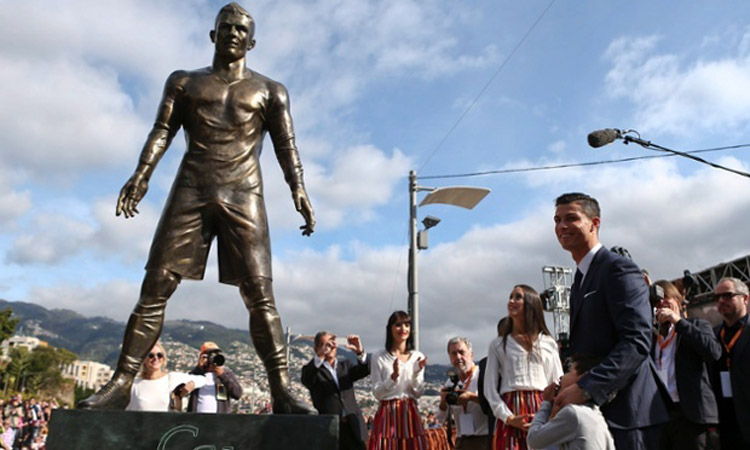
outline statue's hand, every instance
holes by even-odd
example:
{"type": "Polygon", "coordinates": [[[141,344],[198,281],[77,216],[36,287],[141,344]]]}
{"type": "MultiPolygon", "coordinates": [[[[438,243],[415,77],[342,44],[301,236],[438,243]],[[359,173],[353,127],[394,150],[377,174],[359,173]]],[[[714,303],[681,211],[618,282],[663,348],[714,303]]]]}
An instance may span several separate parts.
{"type": "Polygon", "coordinates": [[[304,187],[299,187],[292,190],[292,195],[296,210],[302,215],[305,220],[305,225],[300,227],[303,235],[308,236],[314,232],[315,222],[313,209],[310,202],[304,187]]]}
{"type": "Polygon", "coordinates": [[[138,212],[137,206],[148,190],[148,181],[143,174],[136,172],[125,184],[121,190],[117,204],[116,213],[117,217],[124,213],[125,218],[129,218],[134,217],[138,212]]]}

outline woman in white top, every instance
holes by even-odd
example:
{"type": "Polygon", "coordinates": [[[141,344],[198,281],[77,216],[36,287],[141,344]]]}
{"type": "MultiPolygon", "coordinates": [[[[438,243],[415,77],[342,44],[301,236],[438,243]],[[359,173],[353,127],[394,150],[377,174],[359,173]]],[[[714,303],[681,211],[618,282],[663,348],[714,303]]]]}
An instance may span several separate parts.
{"type": "Polygon", "coordinates": [[[427,445],[416,401],[424,392],[424,369],[427,359],[423,354],[413,349],[413,338],[411,334],[411,318],[406,312],[396,311],[390,316],[386,328],[386,342],[385,349],[378,351],[371,358],[371,379],[375,398],[381,402],[375,416],[373,426],[368,443],[368,450],[417,450],[426,449],[427,445]]]}
{"type": "Polygon", "coordinates": [[[205,382],[205,377],[183,373],[166,371],[166,353],[161,343],[157,342],[145,359],[139,375],[134,380],[131,391],[131,398],[126,410],[135,411],[170,411],[170,395],[180,384],[184,385],[179,396],[184,396],[194,389],[203,386],[205,382]]]}
{"type": "Polygon", "coordinates": [[[534,414],[539,408],[542,402],[542,390],[551,383],[557,382],[563,373],[557,344],[546,327],[541,301],[537,292],[527,285],[517,285],[512,290],[508,303],[508,320],[504,321],[498,336],[489,345],[484,386],[484,393],[497,419],[492,445],[493,450],[509,449],[516,450],[526,449],[526,434],[534,414]]]}

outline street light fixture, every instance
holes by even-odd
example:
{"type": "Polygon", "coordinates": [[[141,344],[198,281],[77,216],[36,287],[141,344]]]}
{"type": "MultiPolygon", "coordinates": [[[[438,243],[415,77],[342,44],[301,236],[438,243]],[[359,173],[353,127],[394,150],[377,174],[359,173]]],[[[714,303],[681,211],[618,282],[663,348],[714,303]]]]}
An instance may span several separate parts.
{"type": "Polygon", "coordinates": [[[458,186],[434,188],[417,185],[417,173],[412,170],[409,175],[410,211],[410,235],[408,285],[409,294],[408,305],[408,311],[412,318],[412,333],[415,350],[419,349],[418,273],[418,263],[417,256],[419,249],[427,249],[427,230],[438,224],[440,219],[430,216],[425,217],[423,221],[426,230],[417,231],[417,193],[421,191],[428,191],[429,193],[418,206],[438,203],[454,205],[468,209],[473,209],[491,190],[487,188],[458,186]]]}

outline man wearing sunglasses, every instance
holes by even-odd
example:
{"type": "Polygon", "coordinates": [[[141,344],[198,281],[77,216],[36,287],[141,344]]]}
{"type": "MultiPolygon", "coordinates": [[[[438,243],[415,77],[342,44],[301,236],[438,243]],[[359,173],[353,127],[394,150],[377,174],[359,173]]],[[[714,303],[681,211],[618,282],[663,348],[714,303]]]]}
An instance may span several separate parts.
{"type": "Polygon", "coordinates": [[[750,376],[750,330],[747,330],[747,310],[749,293],[748,286],[739,279],[728,277],[721,279],[714,289],[717,309],[724,319],[723,323],[715,329],[718,338],[722,346],[722,356],[718,363],[719,381],[717,388],[717,397],[719,405],[720,437],[722,449],[750,449],[750,428],[746,425],[750,424],[750,387],[748,383],[750,376]]]}

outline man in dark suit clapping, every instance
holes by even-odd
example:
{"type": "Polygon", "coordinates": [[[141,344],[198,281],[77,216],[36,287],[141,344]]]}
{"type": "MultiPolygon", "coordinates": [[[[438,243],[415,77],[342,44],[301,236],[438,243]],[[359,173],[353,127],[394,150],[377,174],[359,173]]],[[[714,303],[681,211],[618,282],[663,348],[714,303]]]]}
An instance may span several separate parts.
{"type": "Polygon", "coordinates": [[[311,361],[303,367],[301,377],[302,384],[307,387],[310,392],[313,404],[320,414],[331,414],[339,416],[340,421],[339,434],[339,450],[364,450],[367,432],[361,411],[358,406],[354,394],[353,383],[369,375],[370,371],[360,338],[356,335],[348,335],[347,340],[347,348],[355,352],[357,356],[357,364],[347,360],[337,360],[337,349],[336,336],[327,331],[321,331],[316,334],[314,341],[315,355],[311,361]]]}
{"type": "Polygon", "coordinates": [[[600,406],[614,439],[618,450],[658,448],[660,425],[669,420],[668,410],[658,384],[656,370],[649,356],[652,341],[651,314],[647,288],[640,269],[630,260],[607,250],[599,243],[600,211],[598,202],[587,194],[571,193],[557,197],[554,219],[556,235],[563,249],[570,252],[577,265],[576,276],[571,290],[570,349],[572,354],[589,354],[602,357],[603,361],[586,374],[576,383],[561,391],[556,398],[555,405],[558,409],[567,404],[581,404],[590,400],[600,406]]]}

